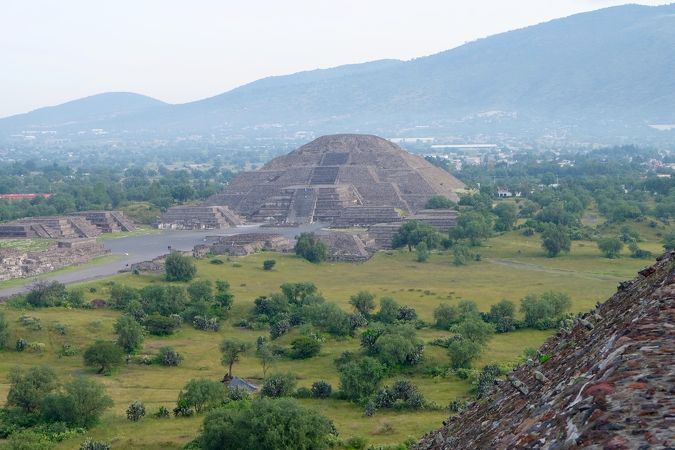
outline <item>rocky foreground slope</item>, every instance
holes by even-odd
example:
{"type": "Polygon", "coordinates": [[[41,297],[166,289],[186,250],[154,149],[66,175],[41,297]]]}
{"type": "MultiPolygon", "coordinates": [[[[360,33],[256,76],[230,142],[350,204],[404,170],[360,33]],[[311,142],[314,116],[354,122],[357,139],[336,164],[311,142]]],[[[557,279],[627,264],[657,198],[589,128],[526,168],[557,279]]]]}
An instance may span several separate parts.
{"type": "Polygon", "coordinates": [[[505,381],[498,382],[490,396],[469,406],[464,412],[447,420],[442,428],[425,436],[416,449],[553,449],[586,448],[615,450],[626,449],[655,449],[674,448],[675,442],[675,251],[660,257],[654,265],[641,271],[635,280],[621,283],[616,294],[593,311],[577,318],[570,330],[562,330],[540,347],[541,362],[530,360],[510,373],[505,381]]]}

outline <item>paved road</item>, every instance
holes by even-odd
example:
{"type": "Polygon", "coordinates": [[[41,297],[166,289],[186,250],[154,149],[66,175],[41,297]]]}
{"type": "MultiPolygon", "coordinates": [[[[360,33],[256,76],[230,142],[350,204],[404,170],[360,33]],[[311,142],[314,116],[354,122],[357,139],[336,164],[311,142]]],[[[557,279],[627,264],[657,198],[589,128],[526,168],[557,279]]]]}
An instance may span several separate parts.
{"type": "MultiPolygon", "coordinates": [[[[304,232],[321,230],[322,224],[314,223],[296,227],[264,228],[257,225],[246,225],[224,230],[194,231],[165,231],[160,233],[144,235],[123,237],[106,241],[103,243],[114,255],[121,256],[112,262],[91,266],[85,266],[80,269],[40,279],[58,281],[64,283],[74,283],[113,275],[131,264],[152,259],[156,257],[167,253],[169,245],[173,250],[191,250],[195,245],[208,242],[208,236],[225,236],[246,233],[276,233],[292,238],[304,232]]],[[[23,284],[0,290],[0,299],[26,292],[35,279],[27,278],[23,284]]]]}

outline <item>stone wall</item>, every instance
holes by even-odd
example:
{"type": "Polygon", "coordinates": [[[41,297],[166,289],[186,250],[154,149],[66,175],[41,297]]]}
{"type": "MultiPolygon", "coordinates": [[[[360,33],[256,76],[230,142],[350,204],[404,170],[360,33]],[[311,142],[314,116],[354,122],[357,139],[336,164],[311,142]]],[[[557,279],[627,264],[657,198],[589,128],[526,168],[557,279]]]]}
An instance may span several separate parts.
{"type": "Polygon", "coordinates": [[[8,248],[0,248],[0,281],[16,278],[30,277],[62,268],[87,262],[95,257],[104,255],[110,252],[94,240],[86,239],[82,242],[70,241],[58,244],[54,243],[48,249],[41,251],[24,252],[8,248]]]}

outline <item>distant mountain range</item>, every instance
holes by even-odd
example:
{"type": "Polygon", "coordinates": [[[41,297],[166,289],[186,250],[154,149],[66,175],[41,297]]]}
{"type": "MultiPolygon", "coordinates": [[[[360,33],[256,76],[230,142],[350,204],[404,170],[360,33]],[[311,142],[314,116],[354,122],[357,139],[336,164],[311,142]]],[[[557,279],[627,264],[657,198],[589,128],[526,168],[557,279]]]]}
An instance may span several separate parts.
{"type": "Polygon", "coordinates": [[[157,137],[170,138],[188,134],[216,136],[242,135],[281,136],[304,130],[317,134],[340,132],[365,132],[389,136],[462,136],[468,138],[506,136],[521,138],[555,137],[617,141],[645,138],[675,140],[675,130],[659,131],[650,125],[675,124],[675,4],[656,7],[626,5],[576,15],[482,39],[441,53],[408,61],[385,60],[265,78],[208,99],[173,106],[144,96],[128,93],[102,94],[0,120],[0,140],[27,130],[50,130],[66,136],[84,129],[102,128],[111,136],[157,137]]]}

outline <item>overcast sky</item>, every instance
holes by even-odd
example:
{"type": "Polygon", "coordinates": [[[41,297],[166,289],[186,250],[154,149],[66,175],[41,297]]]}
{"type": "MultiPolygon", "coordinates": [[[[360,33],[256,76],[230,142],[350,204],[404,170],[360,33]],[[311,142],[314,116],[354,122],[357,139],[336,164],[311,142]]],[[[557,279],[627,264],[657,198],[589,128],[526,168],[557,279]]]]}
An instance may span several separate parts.
{"type": "MultiPolygon", "coordinates": [[[[624,3],[611,0],[211,0],[15,0],[3,2],[0,20],[0,117],[107,91],[133,91],[173,103],[180,103],[215,95],[262,77],[386,58],[409,59],[442,51],[474,39],[576,13],[624,3]]],[[[640,1],[641,4],[659,5],[670,1],[640,1]]]]}

